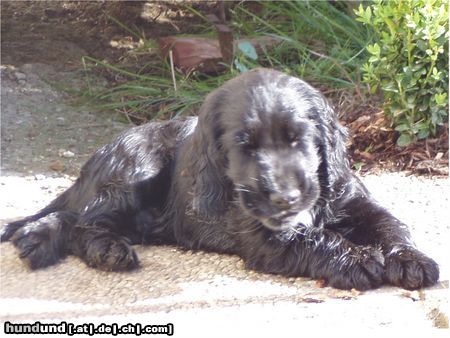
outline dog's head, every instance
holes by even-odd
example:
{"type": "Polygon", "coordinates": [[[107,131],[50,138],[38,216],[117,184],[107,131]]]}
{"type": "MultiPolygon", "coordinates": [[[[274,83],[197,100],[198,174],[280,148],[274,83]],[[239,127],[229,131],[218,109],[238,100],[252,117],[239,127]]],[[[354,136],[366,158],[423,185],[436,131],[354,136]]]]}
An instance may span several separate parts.
{"type": "Polygon", "coordinates": [[[326,167],[327,159],[325,154],[330,148],[329,140],[323,134],[328,132],[330,126],[322,127],[317,125],[323,123],[331,124],[329,112],[321,112],[329,108],[320,93],[301,80],[275,71],[260,69],[240,76],[228,82],[208,98],[206,108],[200,118],[200,126],[208,124],[210,131],[209,142],[214,145],[209,156],[213,163],[219,156],[224,179],[230,181],[241,207],[246,214],[258,220],[267,227],[273,230],[281,230],[305,222],[322,194],[322,190],[330,182],[324,182],[329,174],[326,167]]]}

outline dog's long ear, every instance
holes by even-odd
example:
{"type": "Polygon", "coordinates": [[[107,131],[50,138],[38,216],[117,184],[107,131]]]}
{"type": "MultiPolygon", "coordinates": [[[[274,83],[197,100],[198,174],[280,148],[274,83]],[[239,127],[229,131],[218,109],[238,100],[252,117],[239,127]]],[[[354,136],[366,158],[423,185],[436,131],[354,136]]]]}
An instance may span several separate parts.
{"type": "Polygon", "coordinates": [[[319,169],[319,176],[323,192],[326,196],[321,197],[333,198],[335,194],[338,194],[341,188],[340,184],[348,180],[348,176],[350,173],[350,169],[346,150],[347,130],[338,121],[336,113],[326,99],[321,96],[314,101],[314,109],[318,109],[314,113],[314,118],[318,133],[315,140],[321,159],[321,163],[319,169]]]}
{"type": "Polygon", "coordinates": [[[221,119],[222,111],[221,106],[223,95],[227,95],[219,89],[212,93],[207,97],[200,110],[199,117],[199,121],[193,136],[193,150],[196,155],[194,166],[194,175],[196,176],[194,186],[194,207],[198,212],[207,217],[213,217],[220,216],[226,209],[231,198],[232,190],[232,183],[225,173],[228,163],[226,152],[221,141],[224,131],[221,125],[221,119]]]}

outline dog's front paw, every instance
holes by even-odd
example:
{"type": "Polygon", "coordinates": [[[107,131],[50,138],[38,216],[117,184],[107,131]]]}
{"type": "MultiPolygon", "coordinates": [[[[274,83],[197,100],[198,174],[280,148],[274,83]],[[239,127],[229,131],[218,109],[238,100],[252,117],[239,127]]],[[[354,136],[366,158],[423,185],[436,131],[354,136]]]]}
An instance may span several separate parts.
{"type": "Polygon", "coordinates": [[[86,249],[85,257],[84,258],[89,266],[102,270],[111,271],[115,271],[130,270],[139,267],[139,260],[134,250],[127,239],[111,233],[106,233],[93,239],[92,239],[86,249]]]}
{"type": "Polygon", "coordinates": [[[439,280],[439,268],[436,262],[421,252],[414,248],[410,247],[395,247],[386,257],[386,278],[389,283],[407,289],[416,289],[433,285],[439,280]]]}
{"type": "Polygon", "coordinates": [[[384,258],[380,250],[372,247],[356,247],[350,249],[348,252],[340,257],[338,264],[339,268],[328,280],[328,285],[341,289],[352,289],[352,288],[363,291],[376,288],[382,285],[384,277],[384,258]]]}

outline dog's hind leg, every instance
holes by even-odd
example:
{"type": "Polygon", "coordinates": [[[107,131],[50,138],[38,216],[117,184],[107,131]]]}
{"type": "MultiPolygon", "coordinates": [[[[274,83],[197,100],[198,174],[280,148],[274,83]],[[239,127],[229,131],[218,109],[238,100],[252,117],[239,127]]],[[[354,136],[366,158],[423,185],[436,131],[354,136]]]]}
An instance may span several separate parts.
{"type": "Polygon", "coordinates": [[[11,240],[18,250],[20,258],[32,269],[42,268],[56,263],[67,254],[67,245],[70,229],[76,221],[76,214],[68,212],[61,211],[51,213],[45,216],[26,222],[12,235],[11,240]]]}
{"type": "Polygon", "coordinates": [[[139,202],[136,197],[132,187],[115,182],[111,182],[103,187],[96,197],[92,200],[81,214],[77,224],[72,228],[69,246],[71,253],[83,259],[89,266],[108,271],[130,270],[139,266],[139,262],[136,254],[134,250],[131,246],[131,238],[129,234],[137,231],[136,226],[135,217],[136,213],[139,208],[139,202]]]}
{"type": "Polygon", "coordinates": [[[11,222],[1,227],[0,232],[0,242],[4,242],[9,240],[20,228],[24,227],[27,223],[34,222],[47,215],[57,210],[48,206],[37,213],[31,216],[26,217],[16,221],[11,222]]]}
{"type": "MultiPolygon", "coordinates": [[[[9,223],[5,225],[0,228],[0,242],[9,241],[18,230],[26,226],[30,223],[34,223],[38,221],[46,216],[59,211],[64,212],[63,218],[74,218],[66,215],[71,214],[65,211],[70,210],[75,211],[77,208],[67,208],[69,203],[68,202],[69,197],[72,195],[74,190],[76,191],[78,182],[77,182],[56,198],[45,207],[35,214],[9,223]]],[[[43,221],[42,225],[43,224],[47,224],[49,222],[43,221]]],[[[33,227],[32,225],[29,226],[33,227]]]]}

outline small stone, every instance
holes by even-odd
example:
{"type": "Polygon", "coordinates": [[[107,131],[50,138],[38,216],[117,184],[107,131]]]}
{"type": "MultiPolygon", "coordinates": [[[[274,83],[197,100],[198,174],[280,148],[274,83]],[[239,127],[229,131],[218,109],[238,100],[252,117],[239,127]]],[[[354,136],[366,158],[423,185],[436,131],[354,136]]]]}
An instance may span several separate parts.
{"type": "Polygon", "coordinates": [[[57,160],[53,162],[49,165],[49,167],[50,169],[56,171],[61,172],[65,170],[65,166],[61,161],[57,160]]]}
{"type": "MultiPolygon", "coordinates": [[[[64,117],[60,117],[56,118],[56,125],[59,126],[64,126],[66,122],[65,121],[64,117]]],[[[58,112],[58,107],[57,110],[58,112]]],[[[60,107],[59,109],[61,109],[60,107]]]]}
{"type": "Polygon", "coordinates": [[[36,68],[34,64],[26,63],[28,64],[24,64],[21,68],[21,70],[27,72],[27,73],[32,72],[33,72],[35,68],[36,68]]]}
{"type": "Polygon", "coordinates": [[[414,301],[423,300],[425,297],[424,293],[421,291],[417,290],[411,291],[406,290],[401,293],[403,297],[409,298],[413,300],[414,301]]]}
{"type": "Polygon", "coordinates": [[[19,72],[15,72],[15,76],[18,81],[22,80],[26,80],[27,77],[26,74],[19,72]]]}
{"type": "Polygon", "coordinates": [[[327,284],[326,280],[322,279],[319,279],[315,281],[315,285],[320,288],[324,288],[328,285],[327,284]]]}
{"type": "Polygon", "coordinates": [[[59,12],[55,10],[50,8],[46,8],[45,10],[44,8],[44,13],[47,18],[55,18],[59,16],[59,12]]]}
{"type": "Polygon", "coordinates": [[[76,155],[72,152],[68,150],[63,149],[59,149],[58,154],[61,157],[67,158],[71,158],[75,156],[76,155]]]}

